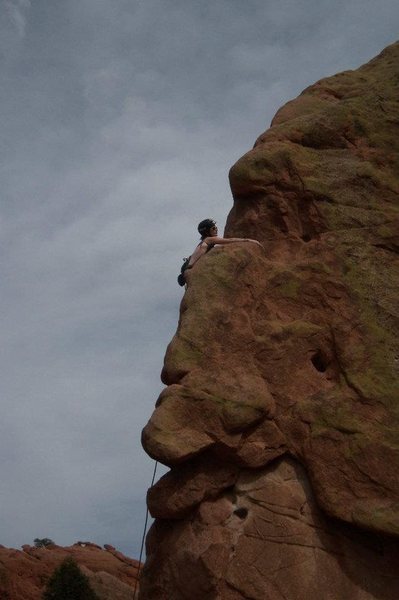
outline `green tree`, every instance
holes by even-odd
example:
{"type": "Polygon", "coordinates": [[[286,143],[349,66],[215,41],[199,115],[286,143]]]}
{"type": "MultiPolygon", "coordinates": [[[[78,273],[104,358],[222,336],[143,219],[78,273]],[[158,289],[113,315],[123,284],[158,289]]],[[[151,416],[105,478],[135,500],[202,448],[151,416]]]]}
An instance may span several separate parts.
{"type": "Polygon", "coordinates": [[[89,580],[81,571],[73,558],[69,557],[65,559],[53,573],[47,584],[41,600],[99,600],[93,589],[91,588],[89,580]]]}
{"type": "Polygon", "coordinates": [[[43,539],[37,538],[34,539],[34,544],[36,548],[49,547],[47,546],[54,545],[54,543],[51,539],[47,538],[41,538],[43,539]]]}

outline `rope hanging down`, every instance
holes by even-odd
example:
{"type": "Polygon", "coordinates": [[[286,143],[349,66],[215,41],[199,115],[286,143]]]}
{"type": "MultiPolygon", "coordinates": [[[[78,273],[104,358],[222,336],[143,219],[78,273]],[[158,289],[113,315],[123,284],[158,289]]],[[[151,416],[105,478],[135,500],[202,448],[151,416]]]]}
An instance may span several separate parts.
{"type": "MultiPolygon", "coordinates": [[[[139,560],[139,565],[137,573],[133,596],[133,600],[137,599],[136,598],[136,594],[137,586],[139,581],[141,564],[143,551],[144,547],[146,532],[148,522],[148,518],[149,512],[147,504],[146,507],[146,514],[145,518],[144,529],[142,538],[141,545],[139,560]]],[[[154,483],[157,469],[158,461],[155,462],[154,470],[150,487],[152,487],[154,483]]]]}

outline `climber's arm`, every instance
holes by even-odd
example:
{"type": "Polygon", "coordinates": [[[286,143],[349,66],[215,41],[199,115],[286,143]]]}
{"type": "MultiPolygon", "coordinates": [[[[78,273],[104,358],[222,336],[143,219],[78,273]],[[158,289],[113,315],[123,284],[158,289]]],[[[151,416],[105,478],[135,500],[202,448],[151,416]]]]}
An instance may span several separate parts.
{"type": "Polygon", "coordinates": [[[204,242],[209,245],[214,244],[218,245],[234,243],[241,242],[247,242],[254,243],[260,246],[262,245],[256,240],[251,239],[247,238],[226,238],[218,237],[214,236],[216,237],[209,237],[205,238],[204,242]]]}

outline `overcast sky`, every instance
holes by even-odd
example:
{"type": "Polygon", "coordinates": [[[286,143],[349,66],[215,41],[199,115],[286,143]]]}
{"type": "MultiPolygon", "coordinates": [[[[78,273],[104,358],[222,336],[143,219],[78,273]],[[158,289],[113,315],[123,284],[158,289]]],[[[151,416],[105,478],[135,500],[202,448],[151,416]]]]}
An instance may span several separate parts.
{"type": "Polygon", "coordinates": [[[159,377],[166,345],[175,331],[182,292],[175,281],[183,256],[190,254],[197,241],[196,224],[203,218],[214,217],[222,227],[232,203],[227,170],[269,125],[276,109],[320,78],[362,65],[398,38],[399,2],[391,0],[0,0],[1,260],[1,344],[0,497],[0,544],[17,547],[38,537],[49,537],[62,546],[81,540],[110,543],[131,556],[138,556],[145,512],[145,493],[152,477],[153,464],[140,447],[140,435],[162,386],[159,377]]]}

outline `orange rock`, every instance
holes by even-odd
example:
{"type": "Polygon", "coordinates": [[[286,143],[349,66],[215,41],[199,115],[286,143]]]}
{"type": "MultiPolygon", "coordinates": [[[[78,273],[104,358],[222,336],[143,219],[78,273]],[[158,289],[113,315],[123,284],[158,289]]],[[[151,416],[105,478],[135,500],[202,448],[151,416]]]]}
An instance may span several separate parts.
{"type": "Polygon", "coordinates": [[[148,494],[148,503],[156,521],[150,534],[141,600],[273,598],[292,600],[313,597],[365,600],[376,597],[393,600],[399,593],[394,561],[398,559],[399,509],[399,425],[398,421],[399,315],[399,136],[399,42],[356,71],[346,72],[316,83],[278,112],[270,129],[258,138],[254,148],[234,165],[229,175],[235,203],[227,221],[226,235],[255,238],[263,242],[264,250],[246,243],[211,250],[188,274],[188,288],[182,301],[178,329],[167,350],[162,378],[167,387],[143,433],[143,445],[151,456],[172,468],[148,494]],[[265,504],[280,506],[277,520],[265,511],[265,504]],[[254,491],[248,495],[239,482],[249,479],[254,491]],[[277,532],[289,529],[295,543],[277,532]],[[368,575],[374,563],[378,566],[375,580],[368,575]],[[380,559],[381,548],[388,556],[385,567],[380,559]],[[303,520],[300,501],[310,514],[303,520]],[[226,501],[231,503],[230,517],[226,517],[226,501]],[[234,499],[247,498],[243,506],[234,499]]]}
{"type": "Polygon", "coordinates": [[[324,515],[317,506],[304,469],[291,459],[281,459],[264,468],[256,470],[243,470],[235,485],[224,491],[216,498],[203,502],[188,518],[173,523],[158,518],[147,537],[148,556],[143,575],[140,599],[175,600],[186,598],[193,600],[209,600],[216,598],[227,600],[240,600],[248,598],[256,600],[308,600],[312,598],[331,600],[372,599],[396,600],[399,592],[399,575],[397,571],[399,552],[397,543],[392,539],[362,532],[354,527],[337,522],[324,515]]]}
{"type": "Polygon", "coordinates": [[[45,548],[40,548],[24,545],[22,551],[0,547],[0,598],[6,600],[40,600],[46,582],[60,563],[68,556],[72,556],[90,580],[93,587],[101,600],[132,600],[138,572],[139,562],[125,556],[111,547],[104,549],[97,545],[90,542],[79,542],[69,547],[62,547],[55,545],[45,548]]]}

